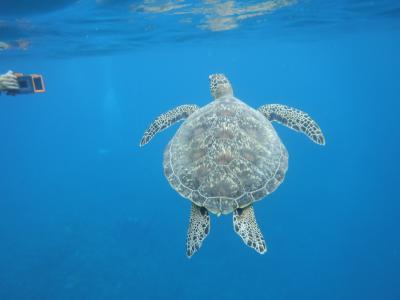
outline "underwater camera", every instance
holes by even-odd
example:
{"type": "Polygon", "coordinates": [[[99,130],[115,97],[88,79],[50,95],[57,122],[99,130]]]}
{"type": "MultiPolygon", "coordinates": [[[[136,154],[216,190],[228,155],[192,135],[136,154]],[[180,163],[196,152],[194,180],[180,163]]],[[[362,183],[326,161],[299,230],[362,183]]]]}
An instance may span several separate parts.
{"type": "Polygon", "coordinates": [[[20,73],[14,73],[14,74],[17,78],[18,83],[19,87],[19,90],[13,91],[10,90],[6,92],[9,95],[23,94],[36,93],[41,93],[45,92],[45,88],[44,81],[42,75],[35,74],[27,75],[20,73]]]}

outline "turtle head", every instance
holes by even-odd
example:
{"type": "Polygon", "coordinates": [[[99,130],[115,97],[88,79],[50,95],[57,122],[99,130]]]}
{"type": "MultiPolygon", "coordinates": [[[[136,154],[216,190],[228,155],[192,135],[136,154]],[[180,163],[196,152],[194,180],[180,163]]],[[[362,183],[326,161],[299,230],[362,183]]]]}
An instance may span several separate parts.
{"type": "Polygon", "coordinates": [[[233,96],[233,90],[231,85],[229,81],[225,75],[223,74],[212,74],[209,76],[210,84],[210,89],[213,99],[215,100],[222,97],[227,96],[233,96]]]}

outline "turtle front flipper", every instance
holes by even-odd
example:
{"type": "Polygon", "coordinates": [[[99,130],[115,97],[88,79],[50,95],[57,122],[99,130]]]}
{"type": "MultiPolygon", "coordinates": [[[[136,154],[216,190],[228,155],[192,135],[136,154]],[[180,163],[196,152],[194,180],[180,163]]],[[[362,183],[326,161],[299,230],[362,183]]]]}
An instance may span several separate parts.
{"type": "Polygon", "coordinates": [[[323,134],[320,128],[316,122],[306,113],[300,110],[290,107],[284,105],[276,104],[262,105],[258,110],[270,121],[275,121],[284,125],[296,131],[302,132],[308,136],[311,140],[320,145],[325,145],[325,139],[323,134]]]}
{"type": "Polygon", "coordinates": [[[187,256],[190,258],[196,251],[200,249],[203,241],[209,233],[210,229],[210,217],[206,208],[202,207],[192,204],[190,218],[189,226],[187,236],[186,246],[187,250],[187,256]]]}
{"type": "Polygon", "coordinates": [[[186,118],[200,108],[196,105],[181,105],[161,115],[154,120],[149,127],[145,132],[140,142],[140,146],[144,146],[146,144],[158,133],[169,127],[177,122],[182,120],[186,118]]]}
{"type": "Polygon", "coordinates": [[[250,205],[244,208],[239,208],[233,212],[233,223],[235,232],[241,237],[245,244],[254,249],[260,254],[264,254],[267,250],[265,241],[256,221],[253,207],[254,206],[250,205]]]}

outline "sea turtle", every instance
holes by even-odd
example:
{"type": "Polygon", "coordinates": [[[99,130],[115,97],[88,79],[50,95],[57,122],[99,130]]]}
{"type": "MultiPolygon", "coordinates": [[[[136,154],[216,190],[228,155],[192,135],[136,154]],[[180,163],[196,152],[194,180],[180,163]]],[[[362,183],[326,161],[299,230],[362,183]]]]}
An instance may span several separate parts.
{"type": "Polygon", "coordinates": [[[263,236],[257,224],[252,204],[273,192],[282,182],[288,167],[288,153],[270,122],[275,121],[307,135],[311,140],[320,145],[325,145],[325,139],[319,126],[309,115],[297,109],[278,104],[266,104],[255,110],[233,96],[232,86],[224,74],[213,74],[209,76],[212,102],[201,108],[196,105],[181,105],[159,116],[144,133],[140,146],[144,146],[158,133],[179,121],[186,119],[165,149],[163,165],[164,173],[172,187],[182,196],[190,200],[192,204],[186,246],[187,256],[191,257],[201,246],[203,241],[210,231],[210,221],[209,212],[219,215],[233,213],[233,223],[235,232],[241,237],[246,244],[262,254],[267,251],[263,236]]]}

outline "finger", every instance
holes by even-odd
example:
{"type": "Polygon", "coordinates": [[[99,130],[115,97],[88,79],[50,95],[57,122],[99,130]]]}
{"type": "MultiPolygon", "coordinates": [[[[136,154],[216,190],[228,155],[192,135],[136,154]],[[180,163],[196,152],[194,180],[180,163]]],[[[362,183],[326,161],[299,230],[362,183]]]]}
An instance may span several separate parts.
{"type": "Polygon", "coordinates": [[[17,86],[11,85],[13,86],[6,86],[6,89],[9,90],[19,90],[19,87],[17,86]]]}
{"type": "Polygon", "coordinates": [[[6,79],[17,80],[17,77],[14,75],[4,75],[3,78],[6,79]]]}
{"type": "Polygon", "coordinates": [[[2,79],[7,80],[17,81],[17,77],[13,76],[3,76],[2,79]]]}
{"type": "Polygon", "coordinates": [[[9,80],[5,80],[1,81],[5,84],[10,85],[18,85],[18,84],[17,80],[13,79],[9,80]]]}
{"type": "Polygon", "coordinates": [[[3,85],[8,89],[19,89],[19,86],[17,82],[13,81],[3,81],[3,85]]]}

